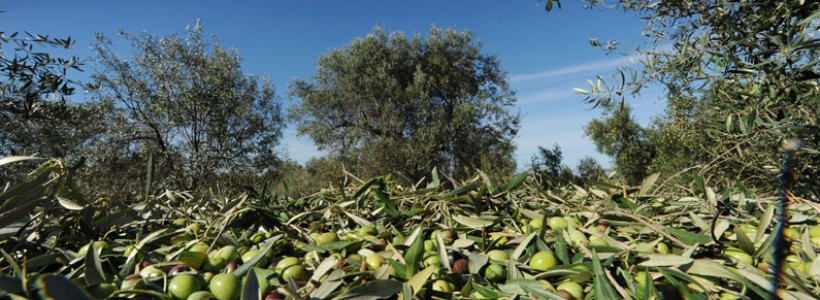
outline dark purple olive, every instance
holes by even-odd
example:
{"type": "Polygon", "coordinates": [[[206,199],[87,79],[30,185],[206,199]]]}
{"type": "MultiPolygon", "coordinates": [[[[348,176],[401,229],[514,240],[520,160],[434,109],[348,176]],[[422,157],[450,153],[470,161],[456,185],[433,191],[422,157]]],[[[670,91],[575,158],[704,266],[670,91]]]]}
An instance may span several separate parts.
{"type": "Polygon", "coordinates": [[[374,241],[372,245],[372,249],[375,251],[381,251],[385,249],[388,244],[387,240],[383,239],[379,239],[375,241],[374,241]]]}
{"type": "Polygon", "coordinates": [[[264,300],[278,300],[285,299],[285,297],[277,291],[275,290],[270,292],[265,296],[264,300]]]}
{"type": "Polygon", "coordinates": [[[233,260],[232,260],[226,265],[225,270],[230,273],[231,272],[233,272],[238,266],[242,264],[242,263],[241,259],[235,259],[233,260]]]}
{"type": "Polygon", "coordinates": [[[452,264],[452,268],[453,272],[461,274],[468,274],[469,272],[468,262],[467,260],[462,258],[457,260],[452,264]]]}
{"type": "Polygon", "coordinates": [[[173,276],[179,273],[184,272],[190,271],[190,269],[187,265],[183,264],[179,264],[181,265],[177,265],[170,269],[168,273],[171,276],[173,276]]]}
{"type": "Polygon", "coordinates": [[[721,245],[713,245],[709,247],[709,249],[710,253],[714,256],[718,256],[722,254],[724,249],[723,248],[721,245]]]}
{"type": "Polygon", "coordinates": [[[141,275],[137,274],[131,274],[127,276],[123,279],[126,280],[131,280],[140,279],[141,277],[141,275]]]}
{"type": "Polygon", "coordinates": [[[146,260],[141,263],[142,268],[143,268],[153,265],[154,263],[150,261],[146,260]]]}
{"type": "Polygon", "coordinates": [[[268,267],[268,269],[272,269],[271,270],[275,269],[276,265],[278,264],[280,260],[276,259],[277,260],[272,260],[268,267]]]}

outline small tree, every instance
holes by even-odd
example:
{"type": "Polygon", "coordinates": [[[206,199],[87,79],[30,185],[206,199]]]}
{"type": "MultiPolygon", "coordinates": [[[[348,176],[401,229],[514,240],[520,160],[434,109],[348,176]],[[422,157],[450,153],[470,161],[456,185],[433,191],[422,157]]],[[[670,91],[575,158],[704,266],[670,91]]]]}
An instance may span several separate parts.
{"type": "Polygon", "coordinates": [[[598,151],[614,158],[615,168],[627,184],[638,184],[647,176],[655,151],[653,146],[649,141],[643,128],[632,118],[630,107],[622,102],[620,106],[608,106],[602,119],[595,119],[588,124],[585,131],[586,135],[590,137],[596,145],[598,151]]]}
{"type": "Polygon", "coordinates": [[[567,165],[563,161],[562,152],[559,145],[555,144],[551,150],[543,147],[538,147],[539,152],[531,158],[531,168],[543,188],[553,188],[569,184],[575,181],[575,176],[567,165]]]}
{"type": "Polygon", "coordinates": [[[580,160],[577,168],[580,180],[585,183],[588,183],[592,181],[597,181],[601,180],[606,176],[604,168],[592,157],[587,156],[580,160]]]}
{"type": "Polygon", "coordinates": [[[457,178],[465,177],[478,168],[497,176],[509,175],[514,168],[512,139],[518,132],[519,116],[510,112],[516,100],[496,57],[482,54],[471,33],[433,27],[426,37],[417,34],[411,38],[400,32],[389,35],[379,28],[343,48],[333,50],[319,59],[318,68],[312,82],[297,80],[292,83],[291,94],[299,99],[289,114],[296,121],[299,134],[308,135],[322,150],[328,150],[352,171],[366,176],[397,172],[415,180],[427,175],[435,167],[457,178]]]}
{"type": "Polygon", "coordinates": [[[184,37],[157,37],[145,33],[138,35],[119,33],[134,46],[133,58],[124,60],[110,49],[111,40],[99,34],[96,48],[102,70],[93,77],[100,83],[98,97],[116,102],[118,109],[108,143],[118,148],[108,151],[117,157],[129,157],[136,153],[143,157],[154,152],[159,172],[180,188],[194,188],[222,173],[260,173],[269,171],[277,165],[278,159],[274,148],[279,142],[283,125],[279,104],[275,100],[273,87],[269,81],[242,73],[238,51],[223,48],[218,42],[210,43],[203,38],[202,28],[198,22],[184,37]]]}

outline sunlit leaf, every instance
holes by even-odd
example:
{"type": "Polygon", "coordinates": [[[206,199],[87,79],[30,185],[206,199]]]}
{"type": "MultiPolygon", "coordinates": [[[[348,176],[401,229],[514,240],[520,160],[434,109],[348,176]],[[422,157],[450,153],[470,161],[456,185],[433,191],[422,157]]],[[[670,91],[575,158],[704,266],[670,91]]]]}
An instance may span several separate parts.
{"type": "Polygon", "coordinates": [[[402,283],[394,280],[372,280],[361,286],[356,287],[332,299],[335,300],[374,300],[387,298],[397,294],[402,290],[402,283]]]}

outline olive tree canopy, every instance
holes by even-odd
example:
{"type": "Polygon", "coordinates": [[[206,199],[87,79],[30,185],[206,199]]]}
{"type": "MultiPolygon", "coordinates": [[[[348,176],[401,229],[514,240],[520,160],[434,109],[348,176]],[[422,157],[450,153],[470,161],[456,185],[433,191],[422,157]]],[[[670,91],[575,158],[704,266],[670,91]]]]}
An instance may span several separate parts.
{"type": "Polygon", "coordinates": [[[275,147],[279,142],[284,121],[270,81],[243,73],[240,64],[241,60],[236,50],[223,48],[218,42],[204,40],[201,26],[197,23],[184,37],[173,36],[159,37],[144,33],[137,35],[120,33],[133,47],[132,58],[122,58],[112,51],[110,40],[100,34],[96,48],[101,69],[95,76],[100,85],[99,98],[114,100],[119,109],[115,117],[109,144],[119,147],[112,151],[116,156],[129,157],[128,153],[154,153],[162,176],[173,179],[173,183],[185,188],[193,188],[222,174],[269,172],[278,162],[275,147]]]}
{"type": "Polygon", "coordinates": [[[291,94],[299,99],[290,110],[290,117],[297,121],[299,134],[310,136],[320,148],[326,150],[356,172],[365,175],[381,175],[391,172],[397,172],[417,180],[435,168],[455,177],[462,177],[478,168],[499,176],[510,173],[514,168],[512,139],[517,133],[519,126],[519,114],[510,112],[516,101],[500,63],[495,56],[481,53],[481,48],[471,33],[433,27],[427,35],[416,34],[411,37],[401,32],[388,34],[380,28],[342,48],[334,49],[320,58],[312,81],[297,80],[292,83],[291,94]]]}

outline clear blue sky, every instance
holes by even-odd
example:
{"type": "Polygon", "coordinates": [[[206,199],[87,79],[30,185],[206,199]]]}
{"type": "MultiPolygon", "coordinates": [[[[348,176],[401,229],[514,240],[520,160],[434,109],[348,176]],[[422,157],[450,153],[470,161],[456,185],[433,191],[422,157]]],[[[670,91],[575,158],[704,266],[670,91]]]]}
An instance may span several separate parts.
{"type": "MultiPolygon", "coordinates": [[[[91,56],[90,46],[97,32],[112,36],[120,29],[130,32],[146,32],[153,35],[184,34],[185,27],[201,19],[206,34],[213,34],[224,46],[237,48],[242,56],[244,72],[272,77],[279,97],[286,102],[287,84],[294,78],[309,79],[314,72],[317,59],[328,50],[344,46],[357,37],[365,36],[377,25],[389,31],[426,34],[432,25],[472,31],[483,46],[483,52],[497,55],[517,92],[523,126],[516,141],[518,148],[516,155],[519,167],[523,167],[540,146],[550,147],[557,142],[562,147],[565,161],[572,167],[586,155],[596,157],[603,165],[609,165],[609,159],[597,153],[591,141],[583,136],[583,126],[600,112],[580,102],[583,97],[573,94],[572,87],[585,87],[585,80],[612,73],[616,67],[629,64],[630,59],[623,55],[609,55],[588,45],[589,38],[596,38],[602,41],[614,39],[626,42],[622,49],[627,51],[643,41],[641,34],[644,24],[634,15],[625,14],[619,10],[585,9],[580,0],[564,0],[562,9],[548,13],[543,10],[544,0],[513,0],[334,1],[301,0],[297,1],[164,1],[152,0],[132,1],[90,0],[78,1],[0,0],[0,32],[26,31],[60,37],[70,36],[77,41],[70,53],[85,57],[91,56]]],[[[281,151],[301,163],[320,154],[308,137],[297,137],[291,125],[286,131],[281,151]]],[[[664,108],[657,90],[648,90],[632,103],[638,119],[644,125],[664,108]]],[[[93,72],[93,62],[89,61],[85,72],[93,72]]],[[[127,48],[123,48],[121,55],[129,55],[127,48]]]]}

